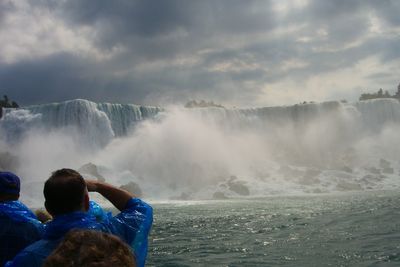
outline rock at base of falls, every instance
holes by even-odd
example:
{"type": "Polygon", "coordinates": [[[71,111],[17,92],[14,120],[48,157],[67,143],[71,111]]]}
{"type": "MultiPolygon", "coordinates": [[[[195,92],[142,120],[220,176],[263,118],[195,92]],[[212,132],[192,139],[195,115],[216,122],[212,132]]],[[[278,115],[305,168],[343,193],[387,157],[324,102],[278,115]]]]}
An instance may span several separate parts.
{"type": "Polygon", "coordinates": [[[137,183],[131,181],[124,185],[120,186],[120,188],[125,190],[133,194],[138,197],[142,197],[143,193],[141,189],[137,183]]]}
{"type": "Polygon", "coordinates": [[[228,197],[222,192],[217,191],[217,193],[216,191],[213,195],[213,199],[218,200],[228,199],[228,197]]]}
{"type": "Polygon", "coordinates": [[[250,195],[250,192],[248,188],[245,184],[245,182],[236,180],[236,176],[232,176],[230,180],[229,180],[227,184],[229,189],[230,190],[238,194],[239,195],[246,196],[250,195]]]}
{"type": "Polygon", "coordinates": [[[78,170],[80,173],[84,173],[89,174],[93,176],[99,181],[101,182],[105,182],[105,178],[100,174],[99,174],[97,166],[94,164],[89,162],[89,163],[86,164],[80,167],[78,170]]]}

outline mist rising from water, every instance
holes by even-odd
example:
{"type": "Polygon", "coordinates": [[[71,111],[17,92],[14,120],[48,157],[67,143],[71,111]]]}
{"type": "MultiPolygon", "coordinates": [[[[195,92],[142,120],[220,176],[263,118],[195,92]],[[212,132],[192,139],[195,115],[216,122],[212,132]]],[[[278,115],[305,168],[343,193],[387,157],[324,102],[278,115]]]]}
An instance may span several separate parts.
{"type": "Polygon", "coordinates": [[[398,180],[400,148],[399,126],[397,122],[390,121],[370,130],[363,125],[360,113],[352,106],[340,105],[336,108],[322,109],[316,105],[299,111],[277,110],[275,115],[258,110],[248,111],[213,109],[189,109],[170,107],[153,118],[139,121],[124,137],[111,138],[106,145],[94,147],[90,140],[96,137],[83,134],[79,126],[70,125],[51,128],[42,126],[43,122],[37,122],[39,115],[21,111],[17,114],[11,113],[0,122],[0,152],[10,152],[18,161],[17,173],[28,183],[37,182],[38,186],[29,188],[29,195],[34,199],[41,194],[41,184],[55,169],[66,167],[77,169],[90,161],[98,166],[99,172],[110,182],[120,185],[132,181],[139,185],[147,198],[166,199],[173,197],[195,198],[212,198],[216,191],[227,197],[259,196],[272,194],[303,193],[316,193],[349,190],[362,190],[391,188],[400,186],[398,180]],[[29,125],[18,123],[15,118],[18,114],[18,121],[29,121],[32,125],[22,130],[16,128],[29,125]],[[18,135],[18,142],[12,141],[11,135],[18,135]]]}

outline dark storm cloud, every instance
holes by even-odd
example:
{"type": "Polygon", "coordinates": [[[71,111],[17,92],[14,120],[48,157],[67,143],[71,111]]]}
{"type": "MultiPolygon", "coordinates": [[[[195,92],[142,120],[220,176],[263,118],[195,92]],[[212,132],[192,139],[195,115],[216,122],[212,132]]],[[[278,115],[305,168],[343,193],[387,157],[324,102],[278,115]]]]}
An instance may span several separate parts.
{"type": "Polygon", "coordinates": [[[54,55],[38,60],[31,60],[23,61],[10,65],[0,66],[0,83],[2,87],[2,93],[9,95],[23,105],[62,101],[69,99],[82,98],[98,102],[105,101],[125,103],[163,104],[159,102],[152,103],[147,99],[152,96],[160,98],[164,95],[180,99],[190,99],[192,95],[199,94],[195,91],[204,92],[209,92],[216,89],[215,85],[223,82],[225,78],[222,74],[187,70],[183,69],[179,71],[173,69],[149,72],[139,75],[134,74],[118,75],[109,72],[107,65],[99,65],[95,62],[84,60],[70,54],[63,53],[54,55]],[[177,76],[181,76],[178,84],[176,80],[177,76]]]}
{"type": "Polygon", "coordinates": [[[94,62],[83,60],[70,54],[62,53],[64,54],[57,54],[37,60],[29,60],[23,61],[10,65],[0,67],[0,83],[4,92],[22,104],[36,104],[46,102],[55,102],[69,99],[82,98],[94,101],[110,101],[130,103],[135,102],[139,102],[145,98],[151,88],[146,82],[146,78],[139,79],[135,80],[135,77],[117,77],[107,71],[107,66],[99,66],[94,62]],[[144,79],[145,81],[141,84],[139,84],[144,79]]]}
{"type": "MultiPolygon", "coordinates": [[[[383,62],[397,60],[400,54],[399,36],[374,36],[370,34],[371,14],[378,16],[384,23],[383,27],[391,27],[400,25],[398,13],[400,9],[399,2],[387,0],[379,1],[344,0],[326,1],[313,0],[298,8],[293,8],[294,1],[289,1],[286,11],[277,11],[276,5],[285,1],[267,1],[213,0],[193,1],[177,0],[159,1],[153,0],[139,1],[123,0],[107,1],[71,0],[67,1],[41,0],[28,2],[35,8],[46,10],[71,29],[90,28],[90,33],[86,37],[97,52],[106,56],[100,59],[71,51],[60,51],[39,57],[23,58],[11,63],[0,63],[0,88],[15,99],[27,104],[76,98],[85,98],[96,101],[114,101],[118,102],[155,103],[164,98],[180,101],[195,97],[213,98],[218,101],[228,101],[239,96],[246,100],[256,99],[264,83],[275,82],[288,78],[302,80],[317,74],[336,71],[356,64],[365,58],[376,55],[383,62]],[[177,63],[182,58],[184,63],[177,63]]],[[[16,12],[8,2],[0,2],[0,22],[8,14],[16,12]]]]}
{"type": "Polygon", "coordinates": [[[152,37],[159,35],[165,35],[178,29],[191,30],[196,29],[196,31],[205,33],[212,32],[230,32],[234,33],[239,32],[245,32],[264,31],[270,22],[271,23],[270,19],[273,15],[270,10],[270,1],[244,1],[232,0],[214,1],[210,0],[198,1],[173,0],[167,1],[147,0],[149,1],[127,1],[123,0],[111,1],[97,1],[94,7],[93,1],[85,0],[72,0],[59,7],[63,10],[64,17],[70,24],[82,24],[93,25],[97,23],[105,25],[110,24],[117,27],[114,28],[112,33],[110,28],[104,29],[108,34],[116,34],[120,36],[124,34],[152,37]]]}
{"type": "Polygon", "coordinates": [[[396,0],[385,0],[379,1],[369,0],[369,4],[378,15],[390,25],[387,26],[399,26],[400,24],[400,18],[399,14],[400,6],[400,2],[396,0]]]}
{"type": "Polygon", "coordinates": [[[3,91],[14,99],[18,99],[21,104],[36,103],[42,103],[44,97],[46,101],[59,101],[65,99],[80,97],[84,97],[85,91],[90,84],[82,77],[83,71],[86,63],[79,59],[66,54],[58,54],[36,60],[26,60],[13,64],[9,64],[0,66],[0,83],[3,91]]]}
{"type": "Polygon", "coordinates": [[[4,19],[7,14],[12,12],[15,11],[15,5],[14,7],[13,3],[6,1],[0,1],[0,26],[1,26],[4,19]]]}
{"type": "Polygon", "coordinates": [[[226,36],[241,34],[250,34],[256,32],[263,32],[273,27],[273,14],[270,9],[269,1],[186,1],[182,0],[160,1],[153,0],[145,1],[98,1],[94,7],[93,1],[84,0],[82,1],[75,0],[67,2],[59,7],[60,14],[71,27],[83,25],[93,26],[98,30],[94,41],[99,48],[110,49],[116,46],[121,46],[137,56],[141,56],[146,59],[155,59],[172,57],[178,54],[191,53],[196,50],[221,45],[226,36]]]}

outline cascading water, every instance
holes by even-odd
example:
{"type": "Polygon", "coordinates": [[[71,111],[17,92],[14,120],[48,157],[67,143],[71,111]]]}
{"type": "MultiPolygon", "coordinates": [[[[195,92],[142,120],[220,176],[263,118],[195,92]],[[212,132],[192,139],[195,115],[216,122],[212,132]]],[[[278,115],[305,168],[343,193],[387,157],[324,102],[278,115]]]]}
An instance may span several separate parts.
{"type": "MultiPolygon", "coordinates": [[[[74,127],[83,138],[87,138],[88,141],[99,147],[103,146],[110,142],[115,137],[126,136],[133,126],[138,122],[150,117],[154,117],[161,109],[157,107],[147,107],[129,104],[128,105],[104,103],[98,104],[85,100],[78,99],[76,100],[68,101],[61,103],[56,103],[25,107],[22,115],[20,110],[6,109],[3,121],[13,124],[15,119],[31,121],[33,116],[40,117],[33,126],[37,128],[45,128],[48,130],[59,128],[74,127]]],[[[22,131],[17,131],[18,133],[25,132],[25,127],[20,125],[22,123],[16,123],[16,127],[20,127],[22,131]]],[[[2,128],[8,129],[8,126],[2,128]]]]}
{"type": "Polygon", "coordinates": [[[40,193],[42,183],[52,170],[63,167],[78,168],[90,162],[96,165],[98,174],[117,184],[136,182],[147,197],[158,199],[180,198],[185,199],[265,196],[270,194],[309,193],[322,193],[336,191],[381,189],[399,187],[399,155],[400,103],[393,99],[377,99],[353,104],[334,102],[302,104],[291,106],[239,109],[209,108],[194,108],[190,109],[175,107],[164,108],[104,103],[100,104],[82,100],[26,107],[22,109],[6,109],[0,121],[0,168],[11,166],[23,177],[25,183],[38,183],[37,190],[28,194],[34,201],[40,193]],[[9,164],[13,160],[19,164],[9,164]]]}

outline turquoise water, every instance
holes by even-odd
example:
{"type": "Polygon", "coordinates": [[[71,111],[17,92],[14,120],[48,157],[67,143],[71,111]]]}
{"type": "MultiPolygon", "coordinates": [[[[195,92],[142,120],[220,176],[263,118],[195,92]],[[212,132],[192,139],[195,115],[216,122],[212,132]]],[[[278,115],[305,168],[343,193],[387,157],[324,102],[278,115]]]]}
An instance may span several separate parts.
{"type": "Polygon", "coordinates": [[[148,266],[400,266],[400,192],[369,192],[365,193],[341,194],[318,196],[284,197],[271,197],[262,199],[166,203],[154,205],[154,225],[150,241],[148,266]]]}

